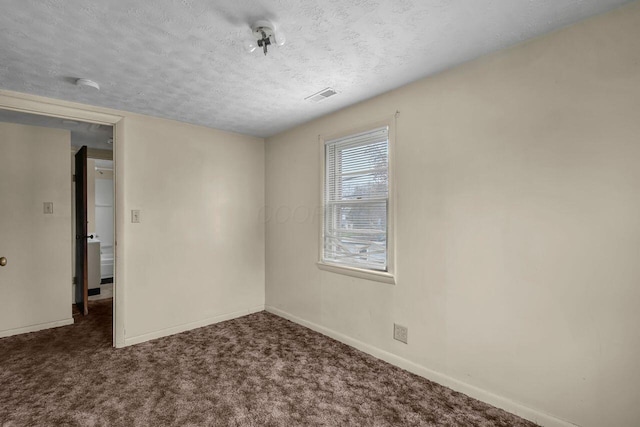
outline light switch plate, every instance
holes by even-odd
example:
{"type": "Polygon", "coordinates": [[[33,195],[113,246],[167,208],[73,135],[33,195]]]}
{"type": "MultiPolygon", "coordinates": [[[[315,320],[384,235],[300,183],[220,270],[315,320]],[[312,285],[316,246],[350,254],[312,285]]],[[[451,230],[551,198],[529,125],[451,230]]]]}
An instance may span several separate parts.
{"type": "Polygon", "coordinates": [[[44,214],[53,214],[53,202],[43,202],[43,210],[44,214]]]}
{"type": "Polygon", "coordinates": [[[140,223],[140,210],[132,210],[131,213],[131,222],[134,223],[140,223]]]}

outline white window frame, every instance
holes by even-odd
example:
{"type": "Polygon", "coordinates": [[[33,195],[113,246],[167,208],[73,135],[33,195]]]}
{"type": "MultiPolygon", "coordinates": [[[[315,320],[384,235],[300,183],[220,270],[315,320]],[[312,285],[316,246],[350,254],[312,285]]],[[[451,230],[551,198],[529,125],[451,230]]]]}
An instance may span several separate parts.
{"type": "Polygon", "coordinates": [[[320,168],[320,202],[322,217],[319,223],[318,267],[322,270],[344,275],[390,284],[396,284],[395,255],[396,250],[395,245],[395,170],[394,166],[395,152],[395,114],[393,117],[375,122],[334,134],[319,136],[320,168]],[[324,241],[325,201],[326,162],[325,151],[326,142],[387,126],[388,130],[388,199],[387,234],[387,271],[360,268],[336,264],[323,261],[324,241]]]}

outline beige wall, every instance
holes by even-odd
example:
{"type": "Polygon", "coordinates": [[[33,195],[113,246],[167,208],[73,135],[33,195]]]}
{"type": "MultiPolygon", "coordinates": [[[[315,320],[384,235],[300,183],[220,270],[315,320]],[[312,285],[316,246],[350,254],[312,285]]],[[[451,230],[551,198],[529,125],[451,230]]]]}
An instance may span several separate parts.
{"type": "Polygon", "coordinates": [[[73,323],[71,300],[71,239],[70,148],[70,135],[68,131],[4,123],[0,123],[0,255],[8,259],[7,265],[0,268],[0,337],[73,323]],[[43,214],[43,202],[53,202],[53,214],[43,214]]]}
{"type": "Polygon", "coordinates": [[[640,426],[640,309],[640,142],[640,3],[636,2],[611,13],[421,81],[268,139],[266,147],[267,204],[273,214],[267,222],[267,252],[266,307],[395,363],[547,425],[563,425],[563,420],[583,426],[640,426]],[[397,196],[397,286],[320,271],[317,267],[319,230],[315,213],[320,196],[318,135],[339,132],[390,116],[397,110],[401,112],[397,122],[396,168],[397,196]],[[409,326],[409,345],[392,340],[393,321],[409,326]]]}
{"type": "Polygon", "coordinates": [[[118,264],[123,270],[126,307],[124,314],[127,344],[133,343],[207,324],[225,318],[264,309],[264,224],[258,215],[264,203],[264,140],[161,119],[132,115],[125,117],[122,127],[125,142],[117,146],[116,169],[124,167],[124,179],[115,183],[125,206],[118,206],[118,214],[124,213],[123,233],[125,262],[118,264]],[[131,209],[141,209],[141,223],[133,225],[130,221],[131,209]]]}

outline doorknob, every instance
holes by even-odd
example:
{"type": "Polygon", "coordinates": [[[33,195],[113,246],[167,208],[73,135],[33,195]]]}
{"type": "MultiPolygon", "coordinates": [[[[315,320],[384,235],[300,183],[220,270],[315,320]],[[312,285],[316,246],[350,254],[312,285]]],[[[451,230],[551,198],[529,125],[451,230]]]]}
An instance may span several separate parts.
{"type": "Polygon", "coordinates": [[[0,266],[5,266],[7,263],[7,258],[5,257],[0,257],[0,266]]]}

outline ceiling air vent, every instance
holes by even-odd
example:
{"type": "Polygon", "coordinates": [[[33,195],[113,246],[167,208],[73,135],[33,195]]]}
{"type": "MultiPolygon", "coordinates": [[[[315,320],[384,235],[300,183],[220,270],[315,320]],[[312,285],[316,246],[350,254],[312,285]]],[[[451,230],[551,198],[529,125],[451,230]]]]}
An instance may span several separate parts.
{"type": "Polygon", "coordinates": [[[320,102],[332,96],[337,94],[337,93],[334,89],[330,88],[326,88],[304,99],[315,103],[316,103],[320,102]]]}

